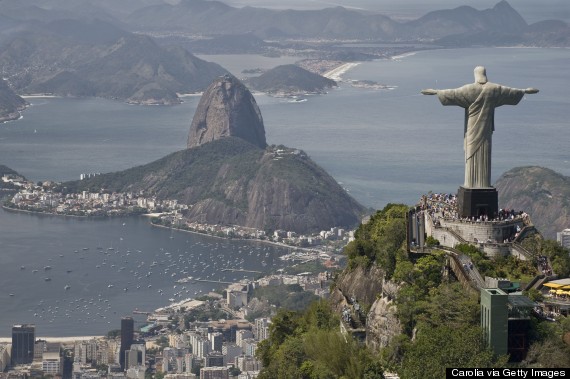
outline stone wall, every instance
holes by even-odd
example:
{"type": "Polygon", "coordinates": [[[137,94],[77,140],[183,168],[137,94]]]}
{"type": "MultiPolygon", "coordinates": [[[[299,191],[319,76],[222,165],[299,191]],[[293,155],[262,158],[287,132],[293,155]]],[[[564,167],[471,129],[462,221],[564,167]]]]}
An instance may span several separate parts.
{"type": "Polygon", "coordinates": [[[497,222],[484,222],[462,221],[454,221],[442,219],[439,219],[441,227],[445,227],[453,230],[463,237],[466,241],[483,243],[487,242],[502,243],[507,239],[515,234],[518,226],[521,230],[524,226],[524,223],[522,219],[517,219],[509,221],[497,222]]]}

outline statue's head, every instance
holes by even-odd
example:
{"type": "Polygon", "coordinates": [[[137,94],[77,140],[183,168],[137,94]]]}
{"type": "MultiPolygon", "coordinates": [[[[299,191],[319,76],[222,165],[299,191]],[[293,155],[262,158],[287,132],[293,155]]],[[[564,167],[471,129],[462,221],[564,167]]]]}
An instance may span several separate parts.
{"type": "Polygon", "coordinates": [[[475,82],[480,84],[484,84],[487,82],[486,69],[482,66],[476,66],[474,70],[475,82]]]}

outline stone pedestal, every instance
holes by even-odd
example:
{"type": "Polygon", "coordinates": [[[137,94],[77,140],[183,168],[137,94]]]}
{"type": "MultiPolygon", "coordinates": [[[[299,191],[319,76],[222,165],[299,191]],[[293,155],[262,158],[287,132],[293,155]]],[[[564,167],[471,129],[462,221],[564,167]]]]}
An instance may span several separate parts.
{"type": "Polygon", "coordinates": [[[486,215],[490,218],[494,218],[498,213],[498,191],[494,188],[475,189],[460,187],[458,191],[457,200],[457,204],[459,216],[463,218],[468,217],[478,217],[482,215],[486,215]]]}

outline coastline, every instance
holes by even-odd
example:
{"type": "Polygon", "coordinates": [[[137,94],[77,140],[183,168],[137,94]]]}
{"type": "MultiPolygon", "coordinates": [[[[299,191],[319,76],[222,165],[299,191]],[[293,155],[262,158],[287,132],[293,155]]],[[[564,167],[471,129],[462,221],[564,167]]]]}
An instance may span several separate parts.
{"type": "MultiPolygon", "coordinates": [[[[185,229],[156,224],[149,221],[150,226],[156,227],[191,233],[208,237],[226,240],[250,241],[252,242],[269,244],[284,248],[312,252],[325,253],[328,251],[322,249],[294,246],[289,245],[279,242],[250,238],[230,238],[192,230],[185,229]]],[[[8,212],[19,212],[42,216],[59,216],[83,219],[101,219],[114,216],[84,216],[60,214],[25,210],[22,209],[12,208],[2,205],[1,208],[8,212]]],[[[161,215],[161,213],[143,213],[145,214],[127,215],[121,215],[117,217],[129,217],[136,216],[148,218],[156,217],[161,215]]]]}
{"type": "Polygon", "coordinates": [[[24,117],[23,116],[21,113],[21,111],[16,111],[18,112],[11,113],[5,116],[1,117],[0,118],[0,123],[6,123],[12,121],[16,121],[24,117]]]}
{"type": "MultiPolygon", "coordinates": [[[[38,340],[45,340],[48,342],[60,342],[62,343],[80,341],[85,341],[95,339],[100,339],[106,336],[83,336],[61,337],[52,337],[40,336],[36,336],[35,339],[38,340]]],[[[0,337],[0,343],[12,343],[12,338],[10,337],[0,337]]]]}
{"type": "Polygon", "coordinates": [[[3,209],[9,212],[20,212],[32,214],[36,215],[55,216],[59,216],[70,217],[87,219],[88,218],[103,218],[108,216],[91,216],[71,215],[54,213],[35,211],[26,210],[17,208],[12,208],[5,205],[2,205],[2,209],[3,209]]]}
{"type": "Polygon", "coordinates": [[[351,69],[361,64],[361,62],[349,62],[347,63],[341,64],[341,65],[329,71],[324,73],[322,76],[329,79],[337,81],[337,82],[342,80],[341,76],[347,72],[351,69]]]}
{"type": "Polygon", "coordinates": [[[294,246],[291,246],[283,243],[265,240],[256,239],[250,238],[230,238],[218,236],[206,233],[201,233],[197,231],[190,230],[160,225],[149,222],[151,226],[156,227],[191,233],[204,236],[209,237],[227,240],[251,241],[252,242],[269,244],[280,247],[285,248],[291,249],[300,250],[311,252],[326,253],[326,251],[320,249],[314,248],[310,248],[294,246]]]}

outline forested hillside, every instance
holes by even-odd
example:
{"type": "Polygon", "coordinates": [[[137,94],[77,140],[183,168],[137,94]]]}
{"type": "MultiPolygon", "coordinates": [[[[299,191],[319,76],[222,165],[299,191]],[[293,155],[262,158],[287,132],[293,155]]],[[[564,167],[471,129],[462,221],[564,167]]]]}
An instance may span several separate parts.
{"type": "MultiPolygon", "coordinates": [[[[434,248],[430,254],[408,254],[404,247],[407,206],[391,204],[371,217],[370,221],[358,228],[355,240],[344,249],[349,259],[348,266],[339,276],[350,276],[359,267],[376,267],[385,272],[384,284],[394,283],[398,289],[391,304],[396,310],[402,332],[391,339],[386,346],[376,351],[361,346],[349,337],[338,333],[339,317],[328,310],[332,304],[319,303],[302,314],[281,310],[271,326],[272,337],[261,345],[259,355],[267,365],[263,372],[264,378],[382,378],[381,372],[397,372],[401,379],[430,378],[444,378],[446,367],[506,367],[509,356],[497,356],[484,344],[480,322],[479,294],[475,291],[467,290],[451,276],[444,276],[445,253],[434,248]],[[331,369],[324,362],[334,362],[331,369]]],[[[525,360],[513,367],[570,367],[570,319],[561,319],[557,322],[543,321],[533,316],[529,336],[531,347],[525,360]]],[[[499,273],[510,278],[529,276],[533,263],[512,262],[508,259],[492,259],[483,257],[482,253],[473,247],[464,246],[459,248],[493,273],[499,273]]],[[[548,241],[533,239],[526,243],[527,247],[536,254],[546,254],[564,270],[568,260],[548,241]]],[[[528,294],[538,301],[540,295],[535,292],[528,294]]],[[[438,241],[429,241],[436,246],[438,241]]],[[[358,299],[359,294],[350,294],[358,299]]]]}

